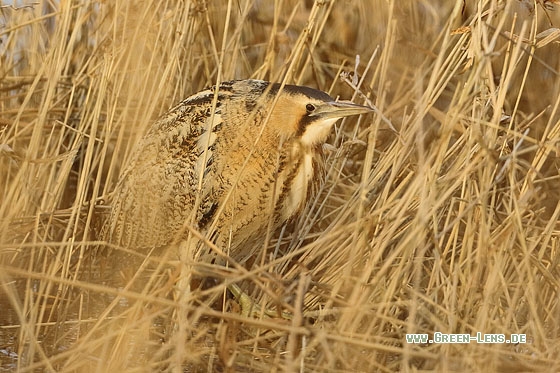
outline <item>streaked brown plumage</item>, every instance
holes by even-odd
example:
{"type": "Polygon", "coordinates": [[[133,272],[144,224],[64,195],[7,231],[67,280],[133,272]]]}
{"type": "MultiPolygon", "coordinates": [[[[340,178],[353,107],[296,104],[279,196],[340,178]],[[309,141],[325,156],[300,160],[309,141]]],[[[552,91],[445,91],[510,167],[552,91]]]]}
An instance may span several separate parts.
{"type": "MultiPolygon", "coordinates": [[[[189,233],[185,225],[192,221],[191,227],[202,233],[239,263],[246,262],[262,242],[269,227],[274,230],[296,215],[310,197],[321,157],[321,148],[336,120],[346,116],[367,113],[371,108],[344,102],[335,102],[327,93],[306,87],[287,85],[279,92],[280,85],[259,80],[242,80],[221,83],[218,88],[214,115],[212,109],[216,91],[215,87],[200,92],[184,100],[155,122],[139,143],[131,161],[118,183],[109,220],[103,231],[103,238],[110,243],[133,249],[146,249],[180,243],[189,233]]],[[[202,260],[210,260],[203,251],[202,260]]]]}

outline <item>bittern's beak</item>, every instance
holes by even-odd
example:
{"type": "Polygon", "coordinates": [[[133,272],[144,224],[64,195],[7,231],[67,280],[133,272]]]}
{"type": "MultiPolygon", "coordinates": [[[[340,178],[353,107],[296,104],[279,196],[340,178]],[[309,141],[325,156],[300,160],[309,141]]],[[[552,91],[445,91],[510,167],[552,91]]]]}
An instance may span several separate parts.
{"type": "Polygon", "coordinates": [[[337,118],[337,119],[349,116],[369,113],[374,111],[372,108],[365,106],[355,104],[350,102],[344,101],[331,101],[333,102],[328,102],[316,108],[314,112],[309,116],[316,116],[322,119],[331,119],[337,118]]]}

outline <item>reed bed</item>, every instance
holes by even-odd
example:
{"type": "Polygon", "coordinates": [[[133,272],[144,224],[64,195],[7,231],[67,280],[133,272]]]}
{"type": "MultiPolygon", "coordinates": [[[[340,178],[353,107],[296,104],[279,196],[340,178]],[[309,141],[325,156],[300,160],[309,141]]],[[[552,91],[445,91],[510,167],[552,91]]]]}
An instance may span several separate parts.
{"type": "Polygon", "coordinates": [[[109,371],[334,371],[560,371],[560,226],[559,142],[560,138],[560,22],[557,1],[394,1],[213,0],[173,1],[45,1],[0,6],[0,371],[104,372],[109,371]],[[339,122],[326,147],[327,170],[318,198],[309,201],[305,214],[274,235],[253,268],[225,268],[192,262],[192,273],[202,281],[185,306],[174,301],[173,288],[178,276],[177,263],[164,253],[116,248],[106,257],[99,233],[122,169],[147,126],[179,100],[219,81],[251,78],[312,86],[357,103],[375,105],[376,114],[339,122]],[[406,334],[433,333],[526,335],[526,343],[407,343],[406,334]],[[241,314],[238,302],[225,290],[228,283],[236,283],[267,308],[287,311],[292,317],[241,314]]]}

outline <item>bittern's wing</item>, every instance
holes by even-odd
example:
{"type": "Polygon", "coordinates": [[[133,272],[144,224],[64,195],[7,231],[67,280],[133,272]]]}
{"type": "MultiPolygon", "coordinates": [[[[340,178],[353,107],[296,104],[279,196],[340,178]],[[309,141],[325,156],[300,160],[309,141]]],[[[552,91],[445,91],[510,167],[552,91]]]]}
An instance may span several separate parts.
{"type": "MultiPolygon", "coordinates": [[[[102,239],[114,244],[137,249],[164,246],[173,241],[192,211],[196,195],[199,177],[212,162],[212,153],[208,152],[205,164],[201,164],[201,155],[209,139],[205,135],[210,118],[214,119],[214,126],[219,125],[221,119],[219,104],[213,116],[211,111],[214,90],[210,89],[198,93],[186,99],[174,107],[152,125],[147,133],[138,144],[116,187],[110,216],[103,229],[102,239]]],[[[206,207],[203,200],[198,213],[204,215],[206,207]]],[[[228,93],[226,89],[223,93],[219,93],[219,99],[223,100],[228,93]]]]}

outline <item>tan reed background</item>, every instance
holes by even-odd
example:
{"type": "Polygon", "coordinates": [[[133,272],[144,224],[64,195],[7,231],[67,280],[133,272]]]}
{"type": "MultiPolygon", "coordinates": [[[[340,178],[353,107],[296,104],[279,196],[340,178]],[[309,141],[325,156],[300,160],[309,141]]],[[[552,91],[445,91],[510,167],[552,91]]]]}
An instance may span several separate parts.
{"type": "Polygon", "coordinates": [[[0,371],[247,371],[560,371],[559,239],[560,21],[557,1],[298,0],[100,1],[44,1],[0,7],[0,371]],[[98,231],[123,165],[147,125],[179,100],[220,80],[255,78],[307,85],[356,102],[376,105],[378,114],[339,123],[327,146],[328,172],[319,199],[310,202],[305,215],[274,237],[266,261],[249,272],[208,268],[227,281],[239,282],[260,302],[293,311],[293,319],[243,317],[220,283],[196,291],[188,308],[179,308],[171,294],[177,266],[162,256],[122,251],[118,264],[96,254],[98,231]],[[526,333],[526,344],[406,344],[406,333],[526,333]],[[188,313],[189,327],[177,334],[171,322],[173,311],[188,313]]]}

